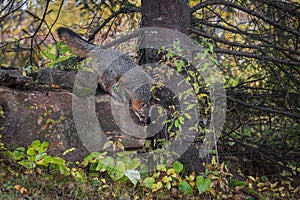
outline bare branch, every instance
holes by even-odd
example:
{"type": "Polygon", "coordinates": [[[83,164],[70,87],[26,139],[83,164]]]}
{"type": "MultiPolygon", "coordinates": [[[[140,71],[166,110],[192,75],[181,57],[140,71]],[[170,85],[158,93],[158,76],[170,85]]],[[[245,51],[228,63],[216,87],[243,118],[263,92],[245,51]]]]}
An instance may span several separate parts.
{"type": "MultiPolygon", "coordinates": [[[[300,53],[299,49],[287,49],[280,45],[275,45],[272,43],[270,42],[273,42],[264,38],[259,34],[256,34],[252,33],[242,30],[235,29],[231,28],[216,24],[210,23],[205,20],[199,19],[194,19],[194,25],[196,25],[198,23],[211,27],[212,27],[224,30],[229,32],[232,33],[243,35],[253,39],[262,42],[260,43],[264,43],[264,46],[268,48],[273,48],[280,51],[285,51],[290,53],[291,52],[296,55],[300,55],[300,53]]],[[[201,31],[195,28],[192,28],[192,32],[199,34],[200,31],[201,33],[202,34],[206,34],[201,31]]],[[[200,36],[204,37],[206,36],[202,35],[200,36]]],[[[211,35],[210,37],[212,37],[211,35]]]]}
{"type": "Polygon", "coordinates": [[[123,8],[125,7],[121,8],[117,11],[111,14],[113,15],[110,16],[106,19],[104,21],[101,25],[94,30],[93,30],[91,35],[89,36],[88,41],[90,41],[94,40],[94,39],[96,35],[103,27],[108,24],[110,20],[114,18],[120,14],[132,13],[136,12],[140,12],[141,10],[138,8],[123,8]]]}
{"type": "Polygon", "coordinates": [[[264,112],[273,113],[290,117],[300,119],[300,114],[296,113],[289,112],[284,110],[279,110],[274,108],[258,106],[253,104],[249,104],[242,101],[238,99],[237,99],[227,96],[227,99],[231,101],[235,102],[244,106],[249,107],[255,110],[258,110],[264,112]]]}
{"type": "MultiPolygon", "coordinates": [[[[19,6],[12,10],[11,10],[13,6],[14,1],[13,1],[9,10],[9,12],[8,12],[3,16],[0,17],[0,22],[1,22],[9,15],[15,12],[21,8],[26,4],[28,0],[25,1],[19,6]]],[[[5,8],[1,10],[1,12],[5,10],[7,8],[6,6],[5,8]]],[[[8,5],[9,5],[8,3],[7,7],[8,5]]]]}
{"type": "Polygon", "coordinates": [[[231,7],[237,9],[246,13],[252,16],[254,16],[268,23],[273,26],[281,29],[282,30],[286,31],[299,37],[300,36],[300,32],[296,30],[282,25],[269,18],[266,16],[255,11],[232,2],[221,0],[209,0],[198,4],[192,8],[192,12],[195,12],[200,9],[206,7],[210,5],[222,5],[231,7]]]}
{"type": "Polygon", "coordinates": [[[294,61],[284,60],[280,59],[265,55],[260,55],[258,54],[241,51],[218,48],[216,48],[213,50],[217,53],[222,53],[237,56],[242,56],[250,58],[253,58],[264,61],[270,61],[275,63],[288,65],[299,66],[300,64],[300,62],[294,61]]]}

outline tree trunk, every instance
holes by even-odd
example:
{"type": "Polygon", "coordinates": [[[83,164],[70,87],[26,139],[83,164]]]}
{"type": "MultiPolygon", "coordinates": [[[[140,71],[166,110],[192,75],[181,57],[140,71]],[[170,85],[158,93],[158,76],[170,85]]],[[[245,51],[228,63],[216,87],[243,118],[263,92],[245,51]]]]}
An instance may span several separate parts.
{"type": "MultiPolygon", "coordinates": [[[[166,28],[178,31],[184,34],[188,35],[191,24],[191,10],[188,4],[188,0],[142,0],[142,27],[155,27],[166,28]]],[[[199,153],[196,145],[192,144],[190,147],[178,160],[185,164],[187,172],[196,171],[203,171],[202,162],[199,157],[199,153]]],[[[154,63],[160,60],[157,49],[142,49],[140,52],[140,64],[154,63]]],[[[167,127],[160,132],[156,135],[156,139],[164,137],[167,135],[167,127]]],[[[171,95],[171,93],[169,92],[160,91],[161,94],[156,94],[156,96],[161,97],[164,95],[171,95]]],[[[169,39],[173,35],[168,35],[169,39]]],[[[158,39],[164,40],[164,38],[160,38],[158,39]]],[[[162,100],[159,102],[161,105],[162,100]]],[[[174,39],[176,38],[174,35],[174,39]]]]}
{"type": "MultiPolygon", "coordinates": [[[[180,32],[188,35],[191,24],[191,10],[188,5],[188,1],[186,0],[142,0],[142,8],[141,6],[142,14],[142,27],[157,27],[166,28],[179,31],[180,32]]],[[[141,53],[140,64],[150,63],[160,61],[156,50],[149,49],[147,50],[142,50],[141,53]]]]}
{"type": "Polygon", "coordinates": [[[159,27],[168,28],[173,30],[177,30],[185,34],[188,34],[191,23],[191,11],[187,0],[152,0],[150,1],[146,0],[142,0],[142,27],[159,27]]]}

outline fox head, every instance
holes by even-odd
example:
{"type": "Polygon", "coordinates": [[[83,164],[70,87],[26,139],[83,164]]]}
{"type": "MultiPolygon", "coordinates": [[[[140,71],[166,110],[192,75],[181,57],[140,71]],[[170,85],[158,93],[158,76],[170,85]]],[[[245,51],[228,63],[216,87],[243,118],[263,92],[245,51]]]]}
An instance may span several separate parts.
{"type": "Polygon", "coordinates": [[[134,121],[140,125],[145,125],[149,124],[150,120],[149,116],[150,104],[150,97],[151,93],[150,92],[151,88],[150,84],[146,84],[140,87],[133,91],[127,91],[126,88],[122,87],[117,82],[117,86],[111,87],[113,88],[110,93],[114,99],[118,101],[118,102],[122,102],[126,105],[129,105],[129,109],[133,112],[130,113],[135,114],[130,117],[132,117],[138,120],[139,121],[134,121]]]}
{"type": "Polygon", "coordinates": [[[150,106],[148,102],[135,100],[136,99],[131,99],[131,107],[134,112],[139,119],[139,121],[142,125],[146,125],[148,124],[150,119],[149,116],[149,112],[150,106]]]}

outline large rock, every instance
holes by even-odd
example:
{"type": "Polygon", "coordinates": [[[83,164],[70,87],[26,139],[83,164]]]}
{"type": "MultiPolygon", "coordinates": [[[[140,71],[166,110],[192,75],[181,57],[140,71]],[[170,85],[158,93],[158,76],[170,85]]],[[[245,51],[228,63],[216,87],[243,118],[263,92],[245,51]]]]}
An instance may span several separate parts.
{"type": "MultiPolygon", "coordinates": [[[[11,148],[29,145],[33,140],[47,141],[50,145],[48,153],[57,155],[75,146],[75,150],[65,155],[64,158],[68,160],[76,160],[81,159],[89,153],[77,133],[73,118],[72,105],[72,93],[67,91],[22,91],[0,86],[0,106],[2,106],[4,113],[4,117],[0,118],[0,127],[4,127],[0,133],[6,146],[11,148]]],[[[103,131],[108,134],[109,138],[119,138],[126,149],[134,149],[143,147],[144,140],[126,135],[119,130],[112,117],[110,103],[110,98],[106,95],[97,95],[95,102],[96,113],[103,131]]]]}

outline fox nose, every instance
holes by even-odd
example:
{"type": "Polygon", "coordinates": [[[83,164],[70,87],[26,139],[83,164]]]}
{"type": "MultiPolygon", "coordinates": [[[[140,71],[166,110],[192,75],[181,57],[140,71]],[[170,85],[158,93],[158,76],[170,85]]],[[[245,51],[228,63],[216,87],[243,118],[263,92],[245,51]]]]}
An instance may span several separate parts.
{"type": "Polygon", "coordinates": [[[143,126],[145,126],[149,124],[150,124],[151,120],[149,115],[148,115],[143,112],[139,112],[133,109],[132,110],[135,114],[136,118],[137,116],[138,122],[139,124],[143,126]]]}
{"type": "Polygon", "coordinates": [[[140,124],[144,126],[149,125],[151,121],[150,117],[146,116],[147,117],[143,116],[140,116],[140,124]]]}
{"type": "Polygon", "coordinates": [[[139,120],[141,125],[145,126],[150,124],[151,120],[149,116],[139,116],[139,120]]]}

